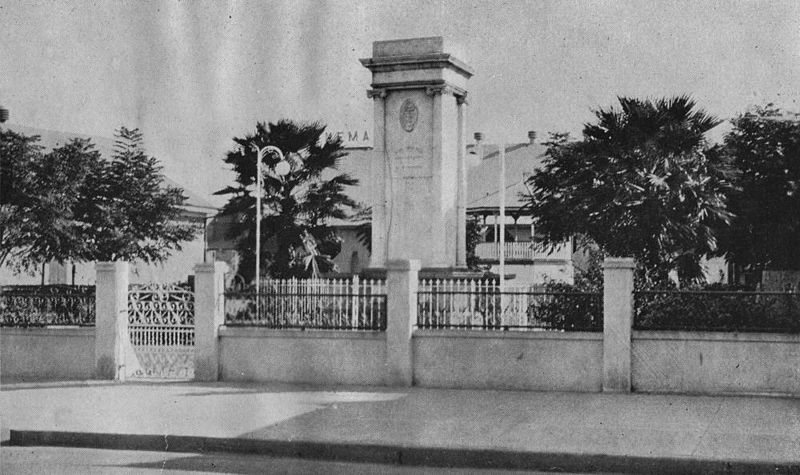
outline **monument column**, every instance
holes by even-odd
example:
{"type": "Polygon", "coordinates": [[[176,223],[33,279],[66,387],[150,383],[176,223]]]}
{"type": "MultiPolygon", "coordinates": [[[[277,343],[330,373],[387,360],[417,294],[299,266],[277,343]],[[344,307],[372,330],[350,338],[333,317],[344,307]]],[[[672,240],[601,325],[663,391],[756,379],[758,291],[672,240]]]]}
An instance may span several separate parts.
{"type": "Polygon", "coordinates": [[[448,51],[443,38],[435,37],[373,42],[373,57],[360,60],[372,73],[372,89],[367,93],[374,101],[374,152],[371,169],[373,222],[371,267],[384,267],[387,261],[419,259],[423,270],[452,270],[465,267],[465,235],[466,183],[463,99],[466,95],[466,82],[472,75],[472,69],[448,51]]]}
{"type": "Polygon", "coordinates": [[[370,263],[370,267],[377,268],[383,268],[386,264],[386,238],[387,234],[386,213],[387,196],[386,181],[386,169],[388,161],[385,148],[385,99],[387,94],[385,89],[373,89],[367,91],[369,97],[373,99],[374,111],[373,159],[371,161],[371,187],[372,215],[371,238],[372,245],[370,263]]]}
{"type": "Polygon", "coordinates": [[[457,213],[457,221],[456,266],[462,268],[466,267],[466,229],[467,185],[466,146],[466,109],[467,103],[466,94],[456,98],[458,114],[458,178],[459,184],[457,200],[458,204],[457,213]]]}

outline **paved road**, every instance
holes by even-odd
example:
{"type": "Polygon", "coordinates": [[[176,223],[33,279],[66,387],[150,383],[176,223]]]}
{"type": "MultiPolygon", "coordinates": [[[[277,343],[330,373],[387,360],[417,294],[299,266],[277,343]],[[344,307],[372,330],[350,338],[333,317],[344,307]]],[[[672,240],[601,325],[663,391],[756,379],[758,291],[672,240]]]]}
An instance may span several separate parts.
{"type": "MultiPolygon", "coordinates": [[[[350,453],[350,459],[382,464],[398,459],[409,465],[528,467],[543,470],[555,464],[573,472],[595,468],[632,472],[706,471],[734,465],[742,471],[771,471],[775,463],[790,471],[800,470],[800,398],[745,397],[714,397],[667,395],[564,393],[357,387],[322,388],[273,384],[184,383],[180,384],[114,384],[90,382],[4,385],[0,393],[0,437],[7,438],[9,429],[47,433],[125,434],[150,441],[138,449],[157,450],[164,444],[185,451],[254,447],[265,454],[317,456],[323,453],[350,453]]],[[[115,449],[133,448],[131,438],[112,444],[71,444],[75,446],[115,449]]],[[[60,445],[35,439],[28,445],[60,445]]],[[[98,442],[115,440],[102,435],[98,442]]]]}
{"type": "Polygon", "coordinates": [[[525,473],[542,473],[529,472],[465,469],[451,469],[323,461],[268,457],[268,456],[213,453],[208,454],[174,453],[47,447],[3,447],[0,451],[0,472],[7,475],[26,474],[143,474],[165,473],[184,474],[191,473],[280,474],[334,474],[351,475],[366,474],[411,475],[441,474],[450,475],[462,474],[525,473]]]}

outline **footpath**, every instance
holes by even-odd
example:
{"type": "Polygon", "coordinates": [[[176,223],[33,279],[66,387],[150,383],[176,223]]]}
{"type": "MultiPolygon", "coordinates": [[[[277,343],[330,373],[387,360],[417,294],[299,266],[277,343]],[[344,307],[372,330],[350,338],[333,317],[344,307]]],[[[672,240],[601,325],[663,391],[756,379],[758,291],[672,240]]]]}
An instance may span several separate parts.
{"type": "Polygon", "coordinates": [[[0,432],[4,445],[63,446],[186,452],[238,452],[291,457],[408,465],[543,470],[578,472],[659,473],[800,473],[800,398],[532,392],[359,387],[325,388],[275,384],[62,382],[31,384],[3,384],[0,393],[0,432]]]}

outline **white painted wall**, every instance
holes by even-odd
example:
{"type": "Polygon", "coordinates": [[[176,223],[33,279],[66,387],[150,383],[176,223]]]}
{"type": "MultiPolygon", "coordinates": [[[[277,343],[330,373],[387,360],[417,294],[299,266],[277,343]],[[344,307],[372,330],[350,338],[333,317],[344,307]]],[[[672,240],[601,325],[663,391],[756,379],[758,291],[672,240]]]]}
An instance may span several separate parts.
{"type": "Polygon", "coordinates": [[[413,336],[414,384],[424,387],[569,391],[600,391],[602,384],[602,333],[578,332],[511,332],[444,330],[417,330],[413,336]]]}
{"type": "Polygon", "coordinates": [[[342,247],[340,253],[332,259],[337,268],[337,272],[344,273],[358,273],[369,266],[370,260],[370,251],[358,240],[356,231],[354,227],[342,227],[337,229],[337,233],[342,240],[342,247]],[[357,253],[358,264],[355,269],[353,266],[353,252],[357,253]]]}
{"type": "Polygon", "coordinates": [[[0,330],[0,375],[4,381],[41,381],[46,380],[89,379],[93,378],[95,367],[95,329],[70,327],[60,328],[11,328],[7,327],[0,330]]]}
{"type": "Polygon", "coordinates": [[[634,331],[632,339],[632,384],[634,390],[644,392],[669,392],[710,394],[731,393],[770,393],[800,395],[800,335],[757,333],[730,333],[673,331],[634,331]]]}
{"type": "MultiPolygon", "coordinates": [[[[574,270],[571,261],[562,261],[558,262],[538,262],[523,264],[506,264],[505,269],[506,275],[514,274],[514,279],[507,281],[507,284],[513,286],[527,286],[537,284],[543,284],[552,281],[568,283],[572,284],[574,281],[574,270]]],[[[493,264],[490,270],[495,273],[499,273],[499,265],[493,264]]]]}
{"type": "Polygon", "coordinates": [[[229,381],[262,381],[329,385],[334,384],[379,385],[384,383],[385,334],[381,332],[366,332],[323,330],[281,330],[247,327],[223,327],[220,331],[220,357],[221,379],[229,381]]]}

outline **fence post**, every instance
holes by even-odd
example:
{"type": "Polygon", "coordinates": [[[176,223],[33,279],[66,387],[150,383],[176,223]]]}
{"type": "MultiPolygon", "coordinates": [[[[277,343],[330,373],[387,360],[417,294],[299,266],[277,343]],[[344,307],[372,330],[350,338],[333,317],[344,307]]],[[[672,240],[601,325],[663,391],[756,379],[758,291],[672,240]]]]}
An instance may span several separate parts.
{"type": "Polygon", "coordinates": [[[128,340],[128,303],[129,281],[129,264],[125,262],[96,262],[96,297],[95,356],[95,376],[100,379],[124,380],[126,374],[125,367],[126,363],[125,359],[126,351],[125,344],[128,340]]]}
{"type": "Polygon", "coordinates": [[[223,262],[197,264],[194,269],[195,273],[195,341],[194,364],[194,379],[198,381],[215,381],[219,379],[219,341],[218,337],[219,327],[224,325],[224,276],[229,267],[223,262]]]}
{"type": "Polygon", "coordinates": [[[351,291],[352,297],[350,302],[351,316],[351,327],[355,328],[359,326],[359,296],[360,292],[359,287],[359,279],[358,275],[353,275],[351,283],[351,291]]]}
{"type": "Polygon", "coordinates": [[[387,262],[387,280],[386,284],[387,296],[386,362],[386,384],[390,386],[411,386],[413,382],[413,370],[412,339],[413,327],[417,321],[417,302],[418,272],[420,268],[420,260],[393,260],[387,262]]]}
{"type": "Polygon", "coordinates": [[[633,320],[633,309],[634,273],[635,263],[633,258],[605,258],[603,265],[604,270],[603,325],[603,392],[631,392],[631,332],[633,320]]]}

